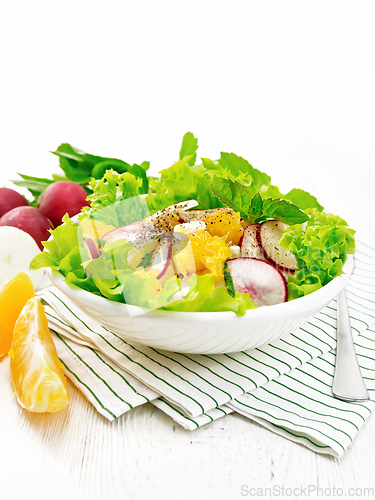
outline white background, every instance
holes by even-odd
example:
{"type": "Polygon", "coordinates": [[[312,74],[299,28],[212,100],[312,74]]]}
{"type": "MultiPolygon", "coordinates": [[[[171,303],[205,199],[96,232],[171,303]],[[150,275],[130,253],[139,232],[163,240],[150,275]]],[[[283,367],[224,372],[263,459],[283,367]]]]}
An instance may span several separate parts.
{"type": "MultiPolygon", "coordinates": [[[[92,154],[121,158],[129,163],[150,160],[154,173],[177,160],[183,134],[189,130],[199,138],[199,154],[216,159],[221,151],[234,152],[248,159],[255,167],[270,173],[283,192],[295,186],[311,190],[328,210],[341,215],[369,241],[374,241],[375,89],[375,4],[371,1],[201,1],[33,1],[1,2],[0,10],[0,185],[7,184],[18,172],[48,177],[59,170],[57,158],[49,153],[62,142],[68,142],[92,154]]],[[[239,418],[228,417],[227,423],[212,424],[212,430],[200,430],[196,455],[208,457],[199,482],[206,485],[205,494],[226,492],[226,498],[240,498],[240,486],[257,475],[265,487],[276,473],[282,482],[281,471],[290,465],[299,477],[312,481],[328,479],[328,470],[338,486],[347,480],[353,486],[352,469],[366,478],[365,470],[353,460],[366,449],[362,440],[342,467],[315,455],[239,418]],[[241,429],[255,437],[257,445],[228,463],[226,457],[243,453],[238,440],[242,440],[241,429]],[[209,480],[223,470],[229,471],[227,481],[223,483],[223,475],[208,488],[209,480]],[[271,446],[279,459],[275,469],[271,446]],[[246,459],[254,473],[247,473],[246,459]]],[[[140,440],[126,444],[134,451],[144,438],[144,456],[154,457],[148,446],[149,433],[162,436],[166,463],[173,464],[166,450],[183,449],[193,437],[171,432],[171,422],[159,414],[150,431],[148,415],[139,410],[109,431],[102,422],[96,428],[113,440],[126,424],[140,440]]],[[[19,455],[12,455],[14,461],[24,453],[28,463],[49,465],[47,476],[51,485],[58,479],[58,465],[43,451],[26,451],[18,441],[19,455]]],[[[91,498],[97,498],[89,480],[99,481],[96,470],[102,466],[96,453],[92,457],[95,466],[87,467],[81,492],[91,492],[91,498]]],[[[163,460],[161,456],[144,462],[150,469],[145,481],[153,492],[156,470],[166,479],[168,474],[158,469],[163,460]]],[[[181,450],[182,470],[177,469],[176,489],[180,478],[185,489],[176,491],[183,496],[191,484],[183,470],[196,471],[184,465],[181,450]]],[[[93,415],[79,395],[74,396],[78,416],[93,415]]],[[[113,479],[100,492],[109,492],[120,484],[113,479]]],[[[143,465],[141,449],[134,470],[137,475],[143,465]]],[[[108,447],[111,461],[115,460],[117,447],[108,447]]],[[[373,431],[366,430],[368,439],[375,443],[373,431]]],[[[78,441],[83,438],[77,425],[78,441]]],[[[6,373],[3,360],[0,369],[6,373]]]]}
{"type": "Polygon", "coordinates": [[[201,155],[216,158],[222,150],[245,156],[255,167],[273,174],[273,182],[282,188],[301,187],[319,190],[326,208],[345,217],[357,228],[357,219],[369,217],[363,210],[363,199],[372,195],[374,161],[375,113],[374,2],[322,1],[311,2],[291,1],[188,1],[89,2],[68,0],[63,2],[3,2],[0,14],[0,98],[1,182],[5,183],[12,171],[49,176],[58,169],[58,159],[48,153],[64,141],[94,154],[118,157],[128,162],[150,160],[155,172],[168,166],[177,159],[182,136],[188,129],[198,136],[201,155]],[[335,189],[339,175],[344,178],[340,203],[330,206],[330,192],[335,189]],[[310,184],[301,182],[301,169],[308,173],[310,184]]]}

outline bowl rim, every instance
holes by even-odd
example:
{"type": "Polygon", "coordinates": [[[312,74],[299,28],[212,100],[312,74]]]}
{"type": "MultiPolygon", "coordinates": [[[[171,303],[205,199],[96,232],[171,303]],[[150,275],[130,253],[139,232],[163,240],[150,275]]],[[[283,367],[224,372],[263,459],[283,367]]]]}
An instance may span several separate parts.
{"type": "Polygon", "coordinates": [[[351,276],[354,266],[354,254],[349,254],[346,258],[343,268],[343,273],[335,278],[318,290],[302,297],[286,302],[269,306],[264,306],[254,309],[248,309],[242,317],[232,311],[200,312],[169,311],[160,309],[151,310],[110,300],[82,289],[75,285],[66,284],[64,274],[50,268],[44,268],[50,280],[55,286],[72,300],[84,306],[85,298],[88,299],[87,307],[95,307],[100,311],[104,307],[108,313],[112,312],[116,314],[123,313],[127,316],[145,316],[156,319],[172,319],[183,322],[188,321],[204,322],[209,321],[243,321],[269,319],[297,315],[306,310],[316,308],[316,304],[327,303],[339,293],[351,276]]]}

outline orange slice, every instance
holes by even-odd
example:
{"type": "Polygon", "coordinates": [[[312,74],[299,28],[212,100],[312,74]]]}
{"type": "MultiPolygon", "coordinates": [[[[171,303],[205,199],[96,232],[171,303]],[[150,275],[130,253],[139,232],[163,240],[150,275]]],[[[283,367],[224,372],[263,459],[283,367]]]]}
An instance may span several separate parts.
{"type": "Polygon", "coordinates": [[[229,208],[220,208],[218,209],[208,210],[202,220],[206,223],[208,232],[213,236],[225,237],[226,243],[233,245],[238,245],[243,232],[241,224],[240,214],[229,208]]]}
{"type": "Polygon", "coordinates": [[[34,290],[33,285],[28,275],[23,272],[17,272],[10,280],[3,284],[0,290],[0,358],[8,352],[11,346],[14,327],[18,317],[22,309],[28,300],[34,296],[34,290]]]}
{"type": "Polygon", "coordinates": [[[211,235],[208,231],[203,230],[199,230],[190,234],[189,234],[192,250],[193,251],[197,274],[204,274],[211,271],[214,275],[216,283],[224,277],[224,263],[231,256],[231,251],[229,247],[225,242],[225,236],[220,237],[211,235]]]}
{"type": "Polygon", "coordinates": [[[11,349],[9,353],[11,374],[15,394],[20,405],[32,412],[56,412],[66,407],[69,402],[69,392],[67,382],[52,339],[44,309],[40,301],[35,297],[28,300],[22,311],[15,325],[11,349]]]}

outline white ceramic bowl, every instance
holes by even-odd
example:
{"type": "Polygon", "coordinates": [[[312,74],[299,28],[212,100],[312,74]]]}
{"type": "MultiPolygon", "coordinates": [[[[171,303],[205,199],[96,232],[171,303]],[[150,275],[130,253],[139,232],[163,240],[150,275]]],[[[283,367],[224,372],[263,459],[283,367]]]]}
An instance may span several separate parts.
{"type": "Polygon", "coordinates": [[[109,329],[126,339],[159,349],[178,352],[206,354],[235,352],[255,348],[274,341],[294,331],[305,323],[334,298],[345,285],[352,272],[353,266],[353,256],[349,255],[343,267],[345,274],[337,277],[322,288],[308,295],[289,302],[250,310],[243,316],[238,316],[232,312],[199,312],[189,313],[158,310],[147,312],[137,307],[111,301],[65,283],[63,275],[55,271],[47,270],[50,280],[83,311],[109,329]]]}

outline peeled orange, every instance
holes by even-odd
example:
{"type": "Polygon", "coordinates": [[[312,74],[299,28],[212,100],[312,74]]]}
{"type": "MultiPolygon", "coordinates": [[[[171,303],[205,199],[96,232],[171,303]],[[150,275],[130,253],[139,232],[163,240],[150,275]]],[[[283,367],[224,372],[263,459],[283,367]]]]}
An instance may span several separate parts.
{"type": "Polygon", "coordinates": [[[22,309],[28,300],[34,296],[34,290],[33,285],[28,275],[23,272],[17,272],[10,280],[3,284],[0,290],[0,357],[8,353],[12,343],[13,331],[16,321],[22,309]]]}
{"type": "Polygon", "coordinates": [[[243,233],[243,229],[241,223],[240,214],[229,208],[218,208],[220,209],[207,210],[205,215],[202,220],[207,224],[206,230],[213,236],[218,236],[220,237],[225,236],[226,243],[234,245],[238,245],[240,239],[243,233]]]}
{"type": "Polygon", "coordinates": [[[225,242],[225,236],[220,237],[211,235],[208,231],[203,230],[199,230],[190,234],[189,237],[194,257],[197,274],[204,274],[211,271],[214,275],[216,282],[223,278],[224,274],[224,264],[231,254],[231,250],[225,242]]]}
{"type": "Polygon", "coordinates": [[[236,212],[230,208],[215,208],[217,209],[201,210],[192,210],[183,214],[182,219],[186,222],[190,222],[194,220],[198,221],[202,221],[206,223],[206,230],[213,236],[225,237],[226,243],[232,245],[238,245],[243,232],[243,226],[242,228],[240,213],[236,212]]]}
{"type": "Polygon", "coordinates": [[[69,402],[69,392],[67,382],[52,339],[44,309],[40,301],[35,297],[28,300],[21,312],[15,326],[12,345],[9,353],[11,374],[14,392],[20,405],[32,412],[56,412],[66,407],[69,402]]]}

